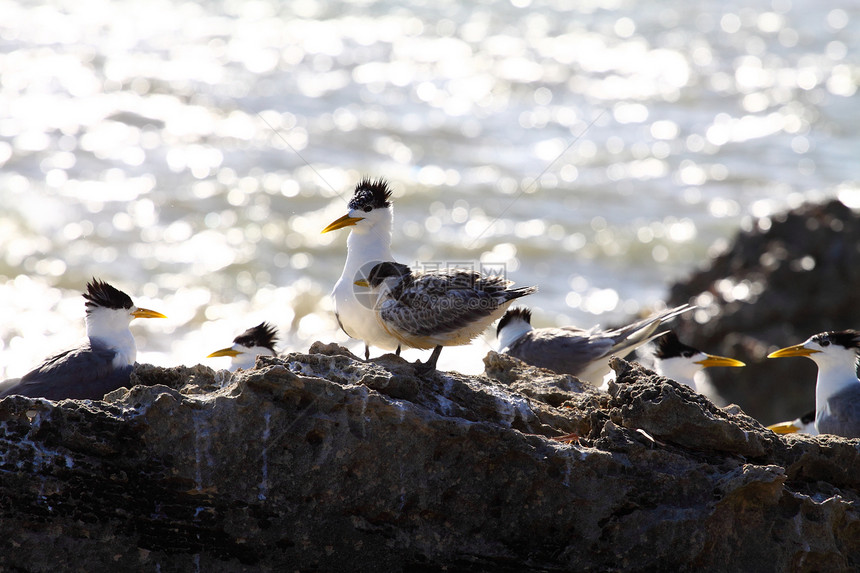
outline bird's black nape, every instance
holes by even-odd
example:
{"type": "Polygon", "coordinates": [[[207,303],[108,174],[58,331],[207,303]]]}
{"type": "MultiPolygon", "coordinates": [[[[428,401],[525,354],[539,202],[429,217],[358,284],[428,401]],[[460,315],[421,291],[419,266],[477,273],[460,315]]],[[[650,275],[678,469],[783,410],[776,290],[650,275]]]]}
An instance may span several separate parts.
{"type": "Polygon", "coordinates": [[[680,357],[682,356],[688,358],[698,353],[698,350],[681,342],[678,338],[674,331],[670,331],[655,340],[655,349],[654,356],[659,359],[667,359],[680,357]]]}
{"type": "Polygon", "coordinates": [[[375,265],[368,274],[367,281],[370,286],[374,288],[380,285],[385,279],[393,277],[403,277],[411,275],[411,271],[410,266],[392,261],[386,261],[375,265]]]}
{"type": "Polygon", "coordinates": [[[388,186],[388,183],[382,178],[374,180],[367,178],[363,178],[355,187],[354,195],[348,206],[350,210],[368,211],[378,208],[386,208],[390,206],[391,191],[388,186]]]}
{"type": "Polygon", "coordinates": [[[502,329],[512,321],[517,319],[522,320],[529,324],[532,316],[530,309],[523,307],[519,307],[517,308],[509,309],[501,319],[497,327],[496,335],[498,336],[502,329]]]}
{"type": "Polygon", "coordinates": [[[826,346],[830,343],[839,345],[847,349],[853,348],[860,351],[860,331],[849,329],[840,331],[829,331],[814,336],[813,340],[822,346],[826,346]]]}
{"type": "Polygon", "coordinates": [[[87,301],[85,304],[87,313],[99,307],[114,309],[130,309],[133,305],[132,299],[125,293],[117,289],[111,285],[103,281],[93,278],[91,282],[87,284],[87,292],[82,295],[87,301]]]}
{"type": "Polygon", "coordinates": [[[258,325],[248,329],[241,334],[234,338],[233,342],[248,348],[259,347],[267,348],[274,351],[274,345],[277,339],[277,329],[273,326],[266,322],[262,322],[258,325]]]}

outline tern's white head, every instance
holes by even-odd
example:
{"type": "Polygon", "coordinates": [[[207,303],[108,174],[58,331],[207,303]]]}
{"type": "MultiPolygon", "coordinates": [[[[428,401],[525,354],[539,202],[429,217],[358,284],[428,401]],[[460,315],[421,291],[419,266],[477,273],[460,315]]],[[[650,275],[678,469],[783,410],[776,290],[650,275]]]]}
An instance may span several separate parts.
{"type": "Polygon", "coordinates": [[[256,326],[251,328],[234,338],[232,346],[212,352],[208,357],[231,356],[231,370],[254,368],[257,355],[276,356],[274,347],[277,337],[277,329],[264,321],[256,326]]]}
{"type": "Polygon", "coordinates": [[[530,323],[531,317],[531,311],[527,308],[514,308],[508,310],[499,321],[496,334],[499,341],[499,352],[503,352],[512,344],[522,336],[533,329],[530,323]]]}
{"type": "Polygon", "coordinates": [[[135,306],[130,296],[105,282],[94,278],[87,285],[87,292],[83,295],[86,300],[86,319],[87,336],[102,343],[120,352],[114,362],[118,364],[133,364],[136,359],[136,346],[129,328],[131,321],[135,318],[167,318],[162,313],[135,306]]]}
{"type": "Polygon", "coordinates": [[[389,241],[393,216],[393,210],[390,200],[391,192],[386,181],[382,179],[373,180],[365,178],[361,180],[355,188],[354,195],[348,205],[348,211],[345,215],[334,221],[323,229],[323,233],[347,227],[351,228],[352,234],[363,235],[374,233],[381,237],[387,237],[389,241]]]}
{"type": "Polygon", "coordinates": [[[696,374],[706,367],[721,366],[741,367],[745,365],[743,362],[730,358],[708,354],[681,342],[673,331],[669,331],[654,341],[655,370],[663,376],[687,385],[697,391],[696,374]]]}

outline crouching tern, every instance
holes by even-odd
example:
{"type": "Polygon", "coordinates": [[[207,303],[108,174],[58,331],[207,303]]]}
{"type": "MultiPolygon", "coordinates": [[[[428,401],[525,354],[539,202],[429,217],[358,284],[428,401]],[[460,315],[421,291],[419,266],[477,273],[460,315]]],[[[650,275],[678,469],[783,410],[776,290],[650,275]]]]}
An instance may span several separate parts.
{"type": "Polygon", "coordinates": [[[207,358],[227,356],[231,357],[230,370],[254,368],[257,355],[277,356],[274,347],[277,337],[277,329],[266,322],[261,322],[260,324],[248,329],[233,339],[233,346],[217,350],[208,355],[207,358]]]}
{"type": "Polygon", "coordinates": [[[818,365],[818,373],[816,383],[815,428],[819,434],[831,434],[847,437],[860,437],[860,381],[857,375],[858,350],[860,352],[860,331],[853,330],[823,332],[812,336],[803,343],[781,349],[769,354],[767,358],[775,358],[801,356],[809,358],[818,365]]]}
{"type": "Polygon", "coordinates": [[[390,336],[409,348],[434,349],[428,361],[420,365],[423,371],[434,370],[443,346],[465,345],[484,331],[491,323],[499,318],[515,299],[537,292],[536,286],[511,288],[512,282],[498,275],[489,275],[466,269],[452,269],[430,272],[412,271],[408,265],[388,261],[374,266],[366,279],[355,280],[355,285],[369,289],[374,299],[372,309],[377,324],[390,336]]]}
{"type": "Polygon", "coordinates": [[[93,278],[83,295],[85,299],[87,340],[81,346],[65,351],[50,358],[18,380],[7,381],[0,385],[0,398],[11,395],[46,398],[51,400],[72,399],[102,399],[106,393],[129,384],[130,376],[137,353],[135,341],[129,327],[133,318],[167,318],[162,313],[135,306],[129,296],[106,282],[93,278]]]}
{"type": "Polygon", "coordinates": [[[596,327],[586,330],[571,326],[544,328],[533,328],[530,323],[531,311],[526,308],[511,309],[503,316],[497,328],[500,352],[513,356],[531,365],[548,369],[560,373],[573,375],[582,380],[598,387],[602,384],[606,375],[610,373],[609,358],[613,356],[623,358],[634,350],[666,332],[658,329],[666,322],[696,307],[684,304],[620,328],[609,330],[600,330],[596,327]]]}
{"type": "Polygon", "coordinates": [[[745,363],[731,358],[709,354],[681,342],[673,331],[669,331],[655,340],[654,347],[655,371],[661,375],[686,385],[696,391],[702,391],[698,388],[695,376],[704,368],[717,366],[730,367],[744,367],[745,363]]]}

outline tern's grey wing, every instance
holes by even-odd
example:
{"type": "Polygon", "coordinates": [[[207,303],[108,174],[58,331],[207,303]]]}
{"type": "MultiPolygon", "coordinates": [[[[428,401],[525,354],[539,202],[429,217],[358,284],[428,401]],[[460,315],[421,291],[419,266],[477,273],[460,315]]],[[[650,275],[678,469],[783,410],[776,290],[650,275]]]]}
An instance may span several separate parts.
{"type": "Polygon", "coordinates": [[[549,369],[556,372],[577,375],[584,371],[591,363],[604,357],[611,351],[612,343],[610,339],[590,336],[586,331],[577,331],[567,328],[546,328],[529,331],[511,344],[506,353],[532,365],[549,369]]]}
{"type": "Polygon", "coordinates": [[[107,392],[128,385],[132,366],[128,365],[121,368],[114,368],[112,362],[116,354],[114,350],[101,346],[88,344],[63,352],[48,359],[44,363],[21,378],[19,382],[0,393],[0,398],[10,395],[19,395],[57,400],[69,398],[74,399],[101,399],[107,392]]]}
{"type": "Polygon", "coordinates": [[[819,433],[827,433],[852,438],[860,438],[860,383],[853,385],[830,397],[828,404],[830,412],[822,415],[816,423],[819,433]]]}
{"type": "Polygon", "coordinates": [[[650,317],[640,320],[620,328],[606,331],[599,334],[613,339],[614,345],[611,354],[622,359],[639,347],[666,333],[660,326],[679,315],[696,307],[686,304],[674,308],[666,310],[650,317]]]}
{"type": "Polygon", "coordinates": [[[696,308],[688,304],[684,304],[661,312],[644,319],[640,320],[619,328],[605,331],[606,335],[615,338],[617,342],[628,338],[632,343],[638,343],[643,340],[652,336],[663,323],[665,323],[679,315],[696,308]]]}
{"type": "Polygon", "coordinates": [[[386,323],[413,336],[429,336],[456,331],[488,317],[502,305],[514,299],[534,292],[534,287],[504,290],[511,283],[502,279],[486,279],[473,272],[464,271],[447,274],[428,274],[415,276],[412,281],[392,290],[392,297],[380,307],[380,318],[386,323]]]}

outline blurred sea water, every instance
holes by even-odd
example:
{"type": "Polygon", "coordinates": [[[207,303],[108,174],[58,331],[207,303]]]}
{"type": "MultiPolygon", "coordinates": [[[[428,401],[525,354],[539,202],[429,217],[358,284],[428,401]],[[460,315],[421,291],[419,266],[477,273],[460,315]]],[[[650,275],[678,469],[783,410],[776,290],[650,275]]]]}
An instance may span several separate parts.
{"type": "MultiPolygon", "coordinates": [[[[280,351],[305,351],[313,340],[344,342],[358,353],[363,346],[338,330],[328,295],[344,262],[346,231],[320,234],[322,227],[344,213],[353,187],[362,176],[386,177],[395,191],[394,253],[402,263],[501,266],[518,285],[538,284],[541,291],[523,301],[535,310],[535,324],[609,325],[661,306],[670,282],[687,275],[726,245],[736,231],[800,203],[835,197],[858,209],[860,5],[849,0],[664,3],[594,0],[576,3],[516,1],[447,2],[237,1],[120,0],[0,2],[0,379],[25,373],[44,358],[84,337],[82,288],[95,275],[128,292],[137,304],[163,312],[169,319],[133,322],[141,363],[227,366],[227,360],[204,357],[264,319],[281,329],[280,351]]],[[[443,351],[440,368],[481,372],[481,358],[496,342],[490,331],[470,346],[443,351]]]]}

